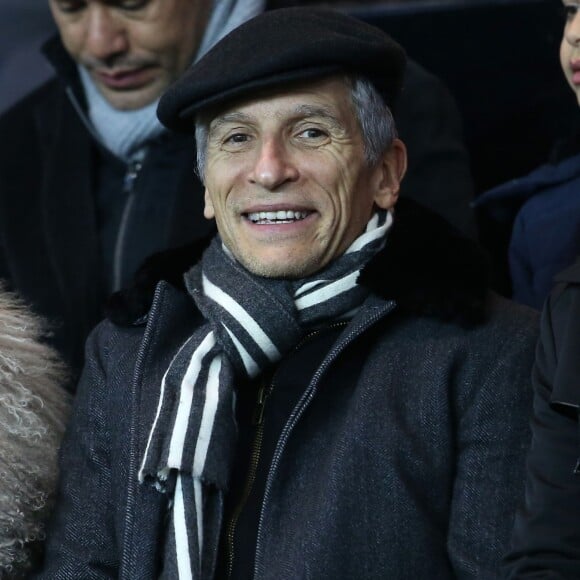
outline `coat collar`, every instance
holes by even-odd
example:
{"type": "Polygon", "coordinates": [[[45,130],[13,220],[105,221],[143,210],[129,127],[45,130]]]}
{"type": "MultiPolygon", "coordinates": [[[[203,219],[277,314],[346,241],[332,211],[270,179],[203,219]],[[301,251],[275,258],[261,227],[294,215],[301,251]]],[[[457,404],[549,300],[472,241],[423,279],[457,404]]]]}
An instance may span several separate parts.
{"type": "MultiPolygon", "coordinates": [[[[398,201],[393,226],[389,232],[386,246],[363,268],[358,283],[365,285],[376,295],[385,300],[394,300],[398,308],[408,314],[427,316],[466,326],[477,324],[484,320],[486,301],[489,288],[489,269],[487,257],[480,247],[431,211],[408,199],[398,201]]],[[[131,287],[113,295],[106,308],[107,318],[120,325],[134,324],[145,316],[151,304],[156,284],[163,279],[178,289],[184,289],[183,274],[199,260],[210,239],[151,256],[138,271],[131,287]]]]}
{"type": "Polygon", "coordinates": [[[86,107],[86,100],[78,72],[77,65],[65,48],[59,35],[55,35],[47,40],[42,46],[41,50],[43,54],[55,71],[58,77],[64,85],[71,88],[75,97],[84,110],[86,107]]]}

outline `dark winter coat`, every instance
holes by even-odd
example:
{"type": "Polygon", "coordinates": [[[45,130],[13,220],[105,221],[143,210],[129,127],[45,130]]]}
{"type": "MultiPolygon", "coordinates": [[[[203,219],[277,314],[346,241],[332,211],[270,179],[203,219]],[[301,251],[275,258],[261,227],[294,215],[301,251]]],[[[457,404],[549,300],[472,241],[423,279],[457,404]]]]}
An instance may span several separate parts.
{"type": "MultiPolygon", "coordinates": [[[[373,291],[361,310],[341,333],[288,419],[269,470],[255,552],[255,579],[405,579],[497,578],[499,560],[506,548],[514,511],[523,490],[524,458],[528,443],[529,376],[536,337],[537,314],[488,293],[484,265],[473,245],[423,210],[401,204],[386,246],[365,268],[359,281],[373,291]],[[332,398],[319,396],[331,389],[332,398]]],[[[147,317],[140,316],[150,301],[147,290],[137,288],[118,296],[111,312],[118,321],[135,321],[125,327],[108,321],[98,326],[88,342],[87,363],[78,392],[74,414],[62,451],[60,499],[48,543],[46,565],[41,578],[54,580],[86,578],[153,579],[158,571],[168,505],[166,496],[137,482],[137,472],[157,406],[161,378],[175,351],[202,321],[192,299],[182,290],[164,281],[158,285],[147,317]]],[[[176,256],[172,266],[168,254],[141,273],[142,283],[160,276],[178,282],[182,271],[199,257],[199,250],[176,256]]]]}
{"type": "Polygon", "coordinates": [[[509,266],[512,285],[512,298],[517,302],[541,309],[553,285],[556,274],[573,263],[580,250],[580,154],[541,167],[524,177],[512,180],[478,197],[477,205],[486,209],[498,222],[513,223],[511,238],[509,246],[509,266]]]}
{"type": "Polygon", "coordinates": [[[512,551],[506,561],[506,578],[571,579],[580,578],[580,447],[579,424],[580,396],[580,260],[556,277],[557,283],[546,304],[542,317],[540,338],[532,377],[534,389],[534,416],[532,424],[533,438],[528,463],[525,506],[517,515],[514,531],[512,551]]]}
{"type": "Polygon", "coordinates": [[[75,68],[57,40],[46,47],[51,59],[59,69],[62,80],[55,79],[44,85],[0,118],[0,278],[5,278],[39,313],[49,318],[54,328],[54,344],[73,366],[80,370],[85,339],[93,327],[103,316],[103,305],[110,291],[106,281],[113,276],[103,270],[113,268],[113,255],[118,245],[122,284],[129,281],[140,263],[150,254],[168,247],[181,245],[212,231],[212,224],[203,218],[203,191],[193,172],[195,154],[193,139],[166,134],[153,143],[135,184],[135,195],[122,242],[116,243],[123,211],[129,197],[122,186],[127,166],[96,143],[72,105],[71,94],[82,105],[83,99],[75,68]]]}

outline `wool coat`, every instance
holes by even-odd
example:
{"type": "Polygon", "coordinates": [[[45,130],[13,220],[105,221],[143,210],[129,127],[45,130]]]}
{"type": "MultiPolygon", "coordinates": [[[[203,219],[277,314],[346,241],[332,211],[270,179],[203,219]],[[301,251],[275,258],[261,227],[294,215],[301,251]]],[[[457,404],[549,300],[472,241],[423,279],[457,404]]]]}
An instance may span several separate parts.
{"type": "Polygon", "coordinates": [[[542,315],[540,340],[533,371],[534,411],[532,426],[533,438],[528,461],[525,504],[516,517],[512,550],[506,560],[506,578],[530,578],[571,579],[580,577],[580,448],[579,425],[580,395],[580,259],[574,265],[558,275],[556,284],[547,302],[542,315]]]}
{"type": "Polygon", "coordinates": [[[14,580],[27,577],[38,554],[45,531],[45,522],[53,505],[57,476],[57,453],[71,404],[63,385],[67,371],[54,351],[41,341],[46,332],[43,323],[29,312],[22,302],[13,295],[0,289],[0,578],[14,580]]]}
{"type": "MultiPolygon", "coordinates": [[[[523,491],[524,456],[528,446],[531,392],[529,377],[537,331],[537,313],[488,293],[484,262],[474,245],[429,212],[400,201],[386,247],[364,267],[359,282],[372,291],[360,311],[339,336],[310,380],[301,386],[303,395],[290,413],[269,466],[255,548],[254,579],[317,579],[496,578],[513,522],[513,513],[523,491]]],[[[87,344],[87,362],[79,388],[73,418],[62,450],[60,496],[48,541],[45,567],[39,577],[54,580],[85,578],[154,579],[159,572],[170,499],[155,489],[138,483],[137,474],[157,406],[162,377],[177,349],[203,321],[190,296],[183,291],[182,272],[198,259],[201,248],[153,258],[141,272],[138,286],[116,296],[110,307],[110,319],[97,327],[87,344]]]]}

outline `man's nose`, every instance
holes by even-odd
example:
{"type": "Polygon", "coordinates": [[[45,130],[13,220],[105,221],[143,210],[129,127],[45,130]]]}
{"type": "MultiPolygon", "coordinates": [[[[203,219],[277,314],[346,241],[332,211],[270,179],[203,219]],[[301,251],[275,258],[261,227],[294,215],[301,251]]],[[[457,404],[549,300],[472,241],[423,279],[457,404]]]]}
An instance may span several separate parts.
{"type": "Polygon", "coordinates": [[[288,182],[294,181],[298,178],[299,172],[291,156],[287,150],[285,144],[276,138],[272,138],[261,143],[257,153],[257,157],[249,177],[250,181],[259,185],[269,190],[273,190],[288,182]]]}
{"type": "Polygon", "coordinates": [[[105,61],[116,55],[124,53],[128,50],[128,38],[126,29],[120,17],[112,13],[112,8],[97,2],[91,4],[87,7],[86,20],[86,32],[85,49],[88,57],[102,61],[105,61]]]}

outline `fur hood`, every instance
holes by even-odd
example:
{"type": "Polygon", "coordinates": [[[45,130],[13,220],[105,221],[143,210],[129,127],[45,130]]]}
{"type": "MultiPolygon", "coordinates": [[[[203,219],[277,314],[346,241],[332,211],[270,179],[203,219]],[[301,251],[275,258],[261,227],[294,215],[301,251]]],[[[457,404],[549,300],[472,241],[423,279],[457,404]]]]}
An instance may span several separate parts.
{"type": "MultiPolygon", "coordinates": [[[[388,234],[387,245],[362,270],[359,281],[377,295],[387,300],[395,300],[399,309],[409,314],[432,317],[466,326],[477,324],[485,320],[487,299],[489,291],[489,263],[486,254],[475,242],[465,236],[436,214],[407,198],[397,202],[394,224],[388,234]]],[[[183,274],[198,261],[209,243],[209,239],[203,244],[198,243],[159,253],[150,257],[137,272],[132,286],[112,296],[106,308],[107,317],[119,325],[130,325],[142,321],[152,302],[156,284],[162,280],[184,290],[183,274]]]]}
{"type": "Polygon", "coordinates": [[[57,452],[69,409],[69,396],[61,386],[65,381],[66,373],[53,350],[41,342],[44,332],[41,322],[31,314],[15,296],[0,290],[0,577],[19,578],[26,577],[39,544],[44,537],[44,523],[51,508],[57,477],[57,452]]]}

